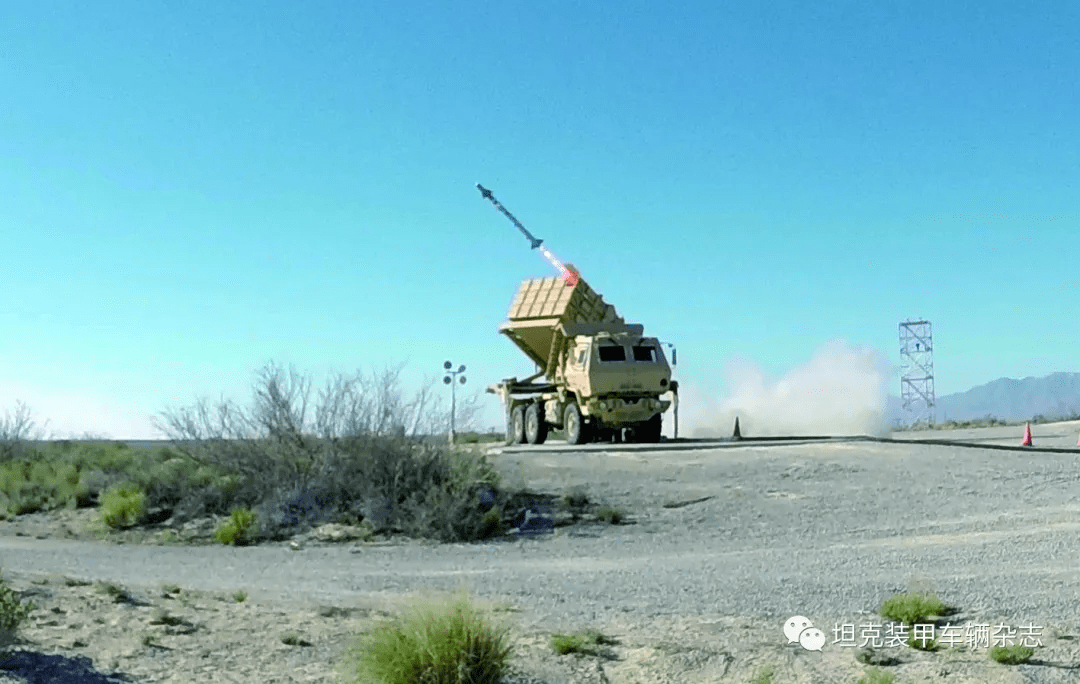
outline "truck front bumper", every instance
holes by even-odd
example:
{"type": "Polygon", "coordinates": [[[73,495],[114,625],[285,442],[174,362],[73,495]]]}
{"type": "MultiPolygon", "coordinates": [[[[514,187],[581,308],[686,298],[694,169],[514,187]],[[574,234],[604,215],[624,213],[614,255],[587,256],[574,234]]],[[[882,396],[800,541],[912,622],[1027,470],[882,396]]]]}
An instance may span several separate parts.
{"type": "Polygon", "coordinates": [[[671,406],[672,401],[653,398],[616,398],[594,399],[587,402],[585,414],[589,416],[603,424],[610,425],[625,425],[643,422],[667,410],[671,406]]]}

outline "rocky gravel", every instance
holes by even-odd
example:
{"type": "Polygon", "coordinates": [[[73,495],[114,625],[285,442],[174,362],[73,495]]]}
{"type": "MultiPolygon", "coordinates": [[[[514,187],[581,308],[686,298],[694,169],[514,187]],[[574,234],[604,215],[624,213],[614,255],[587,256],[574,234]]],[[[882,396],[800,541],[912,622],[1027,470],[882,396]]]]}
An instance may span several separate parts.
{"type": "MultiPolygon", "coordinates": [[[[250,605],[308,615],[320,605],[367,611],[378,601],[389,607],[413,592],[468,587],[473,595],[494,605],[511,606],[523,682],[663,682],[751,681],[773,670],[772,682],[856,682],[867,667],[854,657],[858,643],[833,643],[847,625],[864,638],[882,601],[898,591],[931,590],[956,611],[945,619],[955,625],[1029,626],[1041,643],[1031,664],[1009,667],[993,663],[980,643],[927,653],[902,646],[891,647],[897,681],[1050,682],[1080,681],[1080,544],[1080,454],[854,441],[720,445],[684,450],[600,447],[578,450],[497,449],[492,456],[511,484],[559,497],[583,486],[591,502],[625,511],[627,524],[609,525],[588,519],[557,528],[553,534],[467,545],[441,545],[392,540],[324,544],[313,539],[241,549],[216,546],[125,544],[64,539],[60,533],[15,537],[13,523],[0,523],[0,567],[27,582],[46,574],[113,582],[152,596],[166,582],[213,596],[248,591],[250,605]],[[555,657],[546,643],[550,632],[596,628],[620,641],[607,658],[555,657]],[[820,652],[789,643],[780,628],[791,615],[804,615],[828,637],[820,652]]],[[[126,656],[107,655],[99,665],[133,673],[148,656],[136,648],[126,656]]],[[[235,681],[268,681],[269,672],[284,678],[290,665],[262,662],[264,670],[239,669],[235,681]]],[[[321,656],[335,658],[346,638],[343,631],[321,656]]],[[[305,675],[315,678],[278,681],[333,681],[330,671],[305,675]]],[[[78,652],[62,641],[47,643],[59,653],[78,652]]],[[[135,681],[219,681],[197,677],[135,681]]],[[[210,603],[224,615],[227,600],[210,603]]]]}

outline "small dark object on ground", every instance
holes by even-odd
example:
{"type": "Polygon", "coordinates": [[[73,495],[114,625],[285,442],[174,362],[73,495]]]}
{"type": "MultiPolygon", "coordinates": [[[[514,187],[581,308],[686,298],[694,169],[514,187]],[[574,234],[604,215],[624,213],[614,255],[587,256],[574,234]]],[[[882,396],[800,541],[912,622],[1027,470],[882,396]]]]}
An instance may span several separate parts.
{"type": "Polygon", "coordinates": [[[530,536],[550,533],[554,533],[554,521],[548,516],[534,513],[531,509],[526,509],[522,522],[517,526],[517,534],[523,536],[530,536]]]}
{"type": "Polygon", "coordinates": [[[891,655],[879,652],[869,647],[865,647],[858,650],[855,655],[856,660],[867,665],[878,666],[892,666],[900,663],[899,659],[891,655]]]}

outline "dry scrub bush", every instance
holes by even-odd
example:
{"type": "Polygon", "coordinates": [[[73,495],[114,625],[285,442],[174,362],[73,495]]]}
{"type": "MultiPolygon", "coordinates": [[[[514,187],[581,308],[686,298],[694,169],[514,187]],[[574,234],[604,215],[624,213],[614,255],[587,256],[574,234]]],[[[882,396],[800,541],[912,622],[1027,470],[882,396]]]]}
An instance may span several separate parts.
{"type": "MultiPolygon", "coordinates": [[[[400,368],[377,374],[333,377],[314,398],[311,379],[295,371],[271,364],[259,371],[250,408],[225,400],[213,405],[204,400],[189,408],[163,412],[158,426],[171,438],[175,449],[202,466],[236,474],[231,496],[203,503],[200,510],[189,507],[182,518],[204,513],[219,513],[235,504],[257,509],[262,536],[279,539],[307,525],[322,522],[367,520],[376,531],[395,531],[450,541],[476,539],[493,529],[477,501],[480,488],[497,489],[498,477],[482,455],[453,452],[432,438],[449,418],[436,403],[432,383],[407,400],[399,382],[400,368]]],[[[459,402],[458,423],[466,427],[478,411],[476,399],[459,402]]]]}
{"type": "Polygon", "coordinates": [[[45,438],[44,429],[38,427],[29,408],[23,402],[17,402],[14,411],[8,409],[0,420],[0,463],[19,458],[25,458],[31,455],[37,448],[37,443],[45,438]]]}
{"type": "Polygon", "coordinates": [[[0,651],[4,651],[14,643],[16,632],[19,626],[28,616],[35,606],[30,602],[23,602],[13,590],[0,577],[0,651]]]}

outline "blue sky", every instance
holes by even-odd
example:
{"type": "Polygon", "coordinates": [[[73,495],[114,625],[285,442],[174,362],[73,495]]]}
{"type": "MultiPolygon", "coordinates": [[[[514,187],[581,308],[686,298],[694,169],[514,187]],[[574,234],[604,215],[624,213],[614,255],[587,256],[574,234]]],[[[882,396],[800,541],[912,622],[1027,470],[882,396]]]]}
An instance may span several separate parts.
{"type": "MultiPolygon", "coordinates": [[[[937,2],[699,3],[479,2],[465,3],[4,3],[0,10],[0,316],[0,410],[21,398],[60,431],[148,437],[148,416],[206,395],[245,397],[255,371],[270,359],[318,374],[406,363],[409,384],[437,374],[444,360],[467,364],[470,390],[531,369],[524,357],[496,332],[520,279],[555,273],[473,187],[480,181],[626,317],[679,348],[679,378],[722,396],[726,360],[746,356],[776,377],[803,363],[832,338],[875,348],[898,364],[898,322],[922,316],[934,323],[937,390],[942,395],[995,379],[1077,370],[1076,266],[1080,261],[1079,5],[1072,3],[937,2]]],[[[484,423],[502,420],[492,397],[484,423]]]]}

